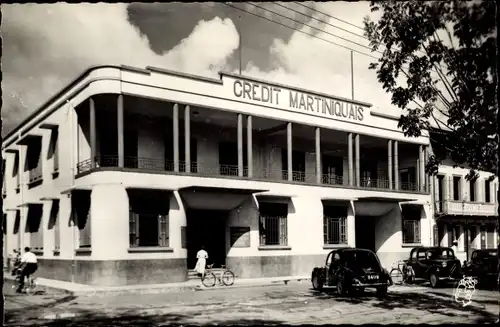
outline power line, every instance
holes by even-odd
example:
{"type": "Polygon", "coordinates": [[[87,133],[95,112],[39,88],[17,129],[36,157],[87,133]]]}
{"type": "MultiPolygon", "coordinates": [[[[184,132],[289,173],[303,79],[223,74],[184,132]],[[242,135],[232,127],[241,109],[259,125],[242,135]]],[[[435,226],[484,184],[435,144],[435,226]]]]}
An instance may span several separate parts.
{"type": "MultiPolygon", "coordinates": [[[[221,4],[223,4],[234,9],[236,9],[242,11],[246,13],[266,20],[271,22],[293,30],[300,33],[319,39],[323,41],[343,48],[369,57],[377,60],[380,59],[376,57],[357,50],[352,49],[347,46],[342,45],[315,35],[313,34],[302,31],[295,28],[268,18],[246,10],[232,5],[227,3],[222,2],[221,4]]],[[[302,22],[298,21],[296,22],[303,24],[302,22]]],[[[323,32],[325,32],[320,29],[317,29],[323,32]]]]}
{"type": "MultiPolygon", "coordinates": [[[[348,42],[369,50],[373,49],[370,47],[356,42],[345,38],[334,34],[324,30],[320,28],[315,27],[306,23],[281,14],[254,4],[250,2],[246,2],[246,3],[251,5],[262,10],[264,10],[271,13],[281,17],[285,18],[294,22],[299,23],[323,33],[327,34],[340,39],[346,42],[348,42]]],[[[313,17],[310,17],[321,22],[325,22],[320,20],[313,17]]],[[[376,51],[375,52],[381,53],[382,55],[382,52],[376,51]]],[[[290,8],[284,7],[288,10],[290,8]]],[[[308,15],[303,14],[303,15],[308,16],[308,15]]],[[[354,49],[349,49],[352,50],[354,49]]]]}
{"type": "Polygon", "coordinates": [[[348,22],[336,17],[323,12],[298,2],[292,2],[294,3],[301,6],[313,11],[315,11],[328,17],[339,21],[349,25],[355,27],[364,31],[364,28],[356,25],[352,23],[348,22]]]}

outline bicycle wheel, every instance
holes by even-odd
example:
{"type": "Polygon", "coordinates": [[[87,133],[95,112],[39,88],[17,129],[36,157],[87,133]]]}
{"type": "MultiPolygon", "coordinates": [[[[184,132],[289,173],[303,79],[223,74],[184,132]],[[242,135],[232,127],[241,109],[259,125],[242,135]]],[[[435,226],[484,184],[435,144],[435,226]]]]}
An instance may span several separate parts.
{"type": "Polygon", "coordinates": [[[31,295],[36,293],[37,284],[35,280],[31,280],[33,281],[27,286],[26,291],[27,294],[31,295]]]}
{"type": "Polygon", "coordinates": [[[390,276],[393,282],[393,284],[397,285],[401,285],[403,283],[404,277],[402,271],[398,268],[393,268],[390,273],[390,276]]]}
{"type": "Polygon", "coordinates": [[[222,274],[222,282],[225,286],[229,286],[233,285],[235,277],[233,273],[231,271],[227,270],[222,274]]]}
{"type": "Polygon", "coordinates": [[[216,282],[216,276],[212,273],[210,272],[205,274],[204,278],[202,278],[202,284],[206,287],[211,287],[215,286],[216,282]]]}

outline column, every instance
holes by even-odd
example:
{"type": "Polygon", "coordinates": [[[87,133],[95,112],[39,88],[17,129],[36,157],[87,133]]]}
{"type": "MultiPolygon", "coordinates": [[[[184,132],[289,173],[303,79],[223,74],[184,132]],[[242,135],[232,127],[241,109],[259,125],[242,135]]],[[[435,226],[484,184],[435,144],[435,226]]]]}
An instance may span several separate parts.
{"type": "Polygon", "coordinates": [[[388,143],[388,171],[389,189],[393,189],[392,167],[392,140],[388,140],[387,145],[388,143]]]}
{"type": "Polygon", "coordinates": [[[247,116],[247,159],[248,173],[248,177],[251,178],[253,177],[253,151],[252,126],[252,116],[247,116]]]}
{"type": "Polygon", "coordinates": [[[117,128],[118,136],[117,134],[118,146],[118,167],[123,168],[124,166],[124,109],[123,96],[121,93],[118,97],[117,104],[117,128]]]}
{"type": "Polygon", "coordinates": [[[320,128],[316,126],[315,133],[315,144],[316,164],[316,182],[317,184],[321,184],[322,171],[321,168],[321,149],[320,140],[321,142],[320,135],[320,128]]]}
{"type": "Polygon", "coordinates": [[[191,150],[190,146],[191,144],[190,123],[190,106],[186,105],[185,108],[184,115],[185,113],[184,120],[185,124],[184,128],[185,140],[185,172],[190,174],[191,170],[191,150]]]}
{"type": "Polygon", "coordinates": [[[399,167],[398,148],[398,141],[394,141],[394,161],[393,159],[394,172],[395,190],[399,190],[399,167]]]}
{"type": "Polygon", "coordinates": [[[243,162],[243,132],[242,123],[243,117],[242,119],[242,114],[237,114],[237,140],[238,170],[238,175],[239,177],[243,177],[243,171],[244,167],[243,162]]]}
{"type": "Polygon", "coordinates": [[[178,104],[174,104],[173,109],[173,145],[174,167],[174,172],[179,172],[179,115],[178,104]]]}
{"type": "Polygon", "coordinates": [[[427,192],[431,192],[432,191],[431,186],[431,177],[429,174],[425,173],[425,168],[427,164],[429,161],[430,152],[429,151],[429,146],[425,146],[424,151],[424,175],[425,185],[425,189],[427,192]]]}
{"type": "Polygon", "coordinates": [[[293,179],[293,175],[292,154],[292,123],[287,123],[287,163],[288,181],[292,181],[293,179]]]}
{"type": "MultiPolygon", "coordinates": [[[[89,122],[90,128],[90,143],[91,163],[91,168],[95,168],[96,166],[96,147],[97,149],[96,142],[96,120],[95,105],[94,101],[91,97],[89,101],[90,106],[89,110],[90,114],[90,124],[89,122]]],[[[20,175],[21,171],[20,169],[18,172],[18,176],[20,175]]]]}
{"type": "Polygon", "coordinates": [[[360,138],[359,134],[356,134],[355,137],[355,163],[356,175],[355,173],[356,179],[356,186],[359,187],[360,187],[361,183],[360,182],[360,151],[359,138],[360,138]]]}
{"type": "Polygon", "coordinates": [[[353,186],[354,185],[353,180],[354,180],[353,175],[353,140],[352,133],[348,133],[348,180],[349,186],[353,186]]]}
{"type": "Polygon", "coordinates": [[[419,145],[419,189],[421,192],[425,191],[425,166],[424,153],[424,149],[423,145],[419,145]]]}

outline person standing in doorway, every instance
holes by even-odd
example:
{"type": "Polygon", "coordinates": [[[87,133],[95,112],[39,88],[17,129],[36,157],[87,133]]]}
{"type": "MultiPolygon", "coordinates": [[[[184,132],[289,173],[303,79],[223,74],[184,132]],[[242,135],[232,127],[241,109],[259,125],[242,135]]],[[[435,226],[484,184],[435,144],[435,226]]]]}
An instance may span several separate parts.
{"type": "Polygon", "coordinates": [[[195,267],[195,271],[199,274],[201,274],[202,279],[204,278],[205,274],[206,263],[208,258],[208,253],[205,251],[204,246],[201,246],[201,248],[197,253],[196,258],[197,256],[197,262],[195,267]]]}

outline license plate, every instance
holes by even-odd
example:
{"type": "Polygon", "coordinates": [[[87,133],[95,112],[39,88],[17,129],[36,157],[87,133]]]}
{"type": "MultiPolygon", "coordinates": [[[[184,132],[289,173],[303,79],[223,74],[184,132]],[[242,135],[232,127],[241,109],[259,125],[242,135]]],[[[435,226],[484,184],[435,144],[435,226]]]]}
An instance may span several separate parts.
{"type": "Polygon", "coordinates": [[[367,278],[369,280],[376,280],[378,279],[378,275],[368,275],[367,278]]]}

